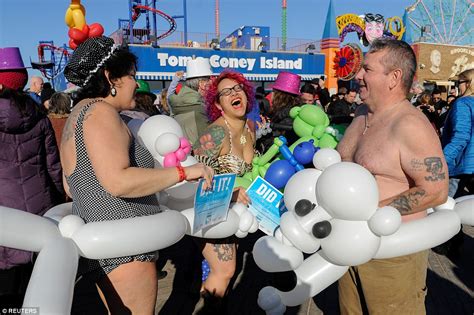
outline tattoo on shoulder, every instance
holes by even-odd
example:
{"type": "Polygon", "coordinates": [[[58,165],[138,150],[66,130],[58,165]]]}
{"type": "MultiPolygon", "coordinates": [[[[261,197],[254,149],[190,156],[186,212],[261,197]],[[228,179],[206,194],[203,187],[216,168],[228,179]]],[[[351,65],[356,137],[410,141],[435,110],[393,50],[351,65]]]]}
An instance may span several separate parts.
{"type": "Polygon", "coordinates": [[[428,181],[436,181],[443,180],[446,178],[446,174],[443,170],[443,165],[442,161],[440,157],[429,157],[424,159],[424,163],[426,167],[426,171],[430,173],[430,175],[429,176],[425,176],[425,180],[428,181]]]}
{"type": "MultiPolygon", "coordinates": [[[[61,141],[64,142],[72,138],[76,129],[77,123],[78,118],[82,108],[78,108],[77,110],[73,110],[69,116],[64,128],[61,141]]],[[[91,113],[92,109],[97,105],[93,104],[92,104],[87,111],[83,120],[84,121],[91,116],[91,113]]]]}
{"type": "Polygon", "coordinates": [[[74,134],[76,127],[78,115],[80,113],[76,112],[74,112],[69,115],[63,130],[61,142],[64,142],[70,139],[74,136],[74,134]]]}
{"type": "Polygon", "coordinates": [[[218,156],[220,152],[225,135],[225,131],[223,127],[214,125],[208,128],[204,134],[200,137],[198,142],[195,145],[194,151],[195,155],[202,155],[212,157],[218,156]]]}
{"type": "Polygon", "coordinates": [[[84,116],[83,122],[84,122],[93,115],[91,111],[87,111],[84,116]]]}
{"type": "Polygon", "coordinates": [[[415,207],[420,204],[420,199],[424,197],[426,193],[423,189],[419,189],[421,190],[414,191],[400,196],[392,201],[389,205],[399,210],[401,214],[406,214],[410,213],[413,209],[413,207],[415,207]]]}
{"type": "Polygon", "coordinates": [[[214,250],[217,254],[217,257],[219,261],[229,261],[234,259],[234,248],[233,244],[214,244],[214,250]]]}

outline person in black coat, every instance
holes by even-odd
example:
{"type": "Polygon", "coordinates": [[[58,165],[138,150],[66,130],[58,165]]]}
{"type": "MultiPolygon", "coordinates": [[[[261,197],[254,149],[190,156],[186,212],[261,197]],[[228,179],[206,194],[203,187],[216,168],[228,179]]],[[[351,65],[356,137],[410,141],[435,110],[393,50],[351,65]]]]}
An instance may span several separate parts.
{"type": "Polygon", "coordinates": [[[349,90],[342,99],[336,101],[330,104],[327,109],[327,113],[330,119],[331,123],[338,124],[349,124],[352,120],[352,112],[351,108],[355,100],[357,94],[357,90],[349,90]]]}

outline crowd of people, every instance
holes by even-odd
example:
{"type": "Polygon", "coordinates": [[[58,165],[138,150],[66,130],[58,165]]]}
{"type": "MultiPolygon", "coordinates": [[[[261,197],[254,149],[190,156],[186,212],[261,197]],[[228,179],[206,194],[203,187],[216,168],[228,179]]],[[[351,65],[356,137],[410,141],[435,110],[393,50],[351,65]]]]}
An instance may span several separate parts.
{"type": "MultiPolygon", "coordinates": [[[[110,220],[151,215],[161,211],[155,194],[182,181],[204,179],[206,188],[210,188],[214,174],[234,173],[240,176],[251,170],[253,157],[266,152],[277,136],[284,135],[290,144],[297,140],[289,113],[294,106],[309,104],[323,109],[333,124],[343,126],[345,133],[337,148],[343,160],[360,164],[374,175],[380,192],[380,206],[391,205],[399,210],[405,222],[427,216],[428,208],[444,203],[448,196],[455,197],[473,193],[474,155],[474,69],[464,71],[454,78],[456,89],[446,94],[438,89],[429,91],[415,81],[416,59],[412,48],[402,40],[382,39],[373,41],[351,88],[341,87],[331,96],[323,78],[301,83],[301,77],[291,72],[280,72],[270,91],[255,86],[239,72],[227,69],[215,77],[208,59],[198,58],[188,61],[186,72],[177,72],[168,88],[159,95],[152,93],[146,81],[136,80],[137,58],[125,48],[116,46],[111,38],[96,37],[87,40],[76,49],[64,71],[65,77],[79,88],[74,95],[56,91],[39,76],[31,77],[29,89],[25,90],[28,76],[17,47],[0,49],[0,147],[0,197],[0,205],[42,215],[55,205],[72,200],[73,212],[87,222],[110,220]],[[199,163],[188,167],[155,168],[153,157],[134,137],[127,123],[135,119],[143,120],[158,114],[170,115],[176,119],[193,146],[193,154],[199,163]],[[256,131],[270,122],[271,132],[258,138],[256,131]]],[[[374,260],[359,266],[354,266],[338,281],[341,314],[362,314],[365,306],[370,313],[405,314],[425,314],[427,251],[418,253],[392,259],[374,260]]],[[[153,314],[157,294],[158,271],[156,265],[157,252],[100,260],[80,259],[78,278],[83,283],[90,283],[100,296],[103,304],[110,313],[153,314]]],[[[237,241],[233,238],[213,240],[195,238],[194,242],[209,265],[210,273],[202,284],[201,293],[211,313],[222,314],[224,298],[229,290],[229,283],[235,275],[237,241]]],[[[35,257],[33,253],[0,246],[0,304],[20,308],[35,257]]],[[[243,187],[234,187],[232,202],[251,203],[243,187]]],[[[450,251],[458,248],[451,244],[450,251]]]]}

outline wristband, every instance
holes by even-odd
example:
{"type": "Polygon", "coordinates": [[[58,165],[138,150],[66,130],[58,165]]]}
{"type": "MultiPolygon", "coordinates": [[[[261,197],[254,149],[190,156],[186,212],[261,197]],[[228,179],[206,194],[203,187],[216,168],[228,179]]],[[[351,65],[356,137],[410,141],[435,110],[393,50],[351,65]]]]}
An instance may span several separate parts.
{"type": "Polygon", "coordinates": [[[177,172],[178,170],[179,182],[185,181],[183,180],[186,180],[186,177],[184,169],[181,165],[177,165],[179,166],[176,166],[177,172]]]}

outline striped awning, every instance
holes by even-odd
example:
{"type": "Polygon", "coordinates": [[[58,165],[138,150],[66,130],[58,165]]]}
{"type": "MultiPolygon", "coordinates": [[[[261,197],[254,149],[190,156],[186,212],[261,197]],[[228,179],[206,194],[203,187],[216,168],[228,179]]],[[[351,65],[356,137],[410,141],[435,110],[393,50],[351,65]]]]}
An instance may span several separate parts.
{"type": "MultiPolygon", "coordinates": [[[[250,81],[275,81],[277,77],[277,74],[244,74],[245,77],[250,81]]],[[[324,74],[300,74],[302,81],[307,81],[315,78],[319,78],[324,74]]]]}
{"type": "Polygon", "coordinates": [[[150,81],[173,80],[172,79],[175,73],[163,72],[137,72],[136,74],[136,78],[138,79],[150,81]]]}
{"type": "MultiPolygon", "coordinates": [[[[137,72],[136,78],[139,79],[150,81],[172,80],[174,73],[164,72],[137,72]]],[[[278,74],[245,74],[244,72],[244,76],[250,81],[275,81],[278,74]]],[[[323,74],[300,74],[303,81],[307,81],[316,78],[320,78],[323,74]]],[[[218,74],[213,74],[216,75],[218,74]]]]}

